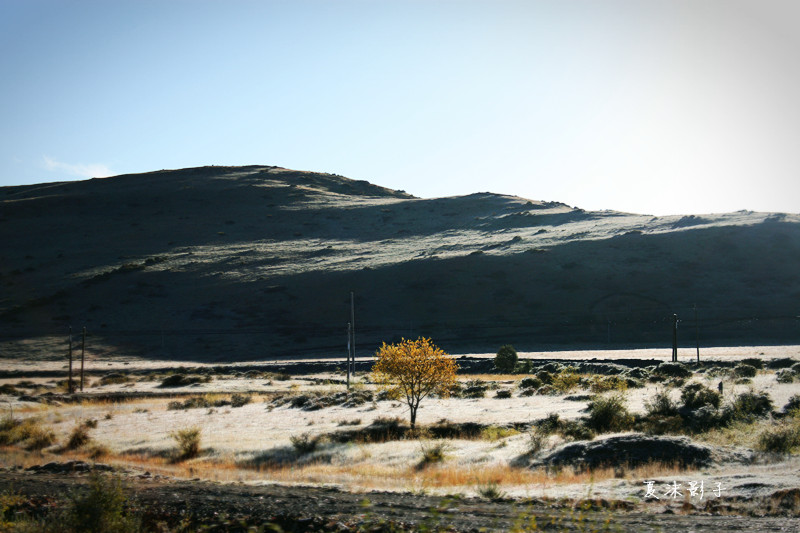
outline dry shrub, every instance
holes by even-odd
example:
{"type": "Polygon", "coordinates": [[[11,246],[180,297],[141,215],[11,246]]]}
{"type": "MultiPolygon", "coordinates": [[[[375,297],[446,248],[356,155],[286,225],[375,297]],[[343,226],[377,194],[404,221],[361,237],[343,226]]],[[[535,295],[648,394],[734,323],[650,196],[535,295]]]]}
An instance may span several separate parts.
{"type": "Polygon", "coordinates": [[[169,434],[178,444],[178,460],[184,460],[193,458],[198,456],[200,451],[201,435],[201,430],[198,426],[182,429],[169,434]]]}
{"type": "Polygon", "coordinates": [[[420,441],[420,446],[422,454],[422,458],[419,466],[422,467],[435,463],[443,462],[446,458],[447,453],[451,446],[445,442],[432,442],[420,441]]]}
{"type": "Polygon", "coordinates": [[[90,441],[90,437],[88,433],[88,428],[83,424],[82,424],[75,427],[72,431],[64,447],[68,450],[74,450],[80,448],[85,445],[90,441]]]}
{"type": "Polygon", "coordinates": [[[567,367],[554,376],[551,383],[552,387],[560,393],[567,393],[575,389],[579,385],[581,378],[574,367],[567,367]]]}
{"type": "Polygon", "coordinates": [[[758,449],[765,452],[786,454],[791,453],[793,449],[800,445],[800,428],[797,423],[783,425],[768,429],[760,434],[758,440],[758,449]]]}
{"type": "Polygon", "coordinates": [[[43,427],[41,421],[35,418],[16,419],[10,416],[5,416],[0,422],[0,445],[7,445],[22,444],[26,449],[33,450],[40,450],[49,446],[55,442],[55,434],[49,429],[43,427]]]}

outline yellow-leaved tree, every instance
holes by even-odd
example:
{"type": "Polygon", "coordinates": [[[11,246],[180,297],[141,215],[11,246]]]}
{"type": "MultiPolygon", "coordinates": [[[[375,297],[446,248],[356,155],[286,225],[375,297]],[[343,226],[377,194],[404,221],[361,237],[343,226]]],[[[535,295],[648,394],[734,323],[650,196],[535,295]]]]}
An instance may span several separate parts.
{"type": "Polygon", "coordinates": [[[388,345],[384,342],[376,354],[377,361],[373,367],[373,379],[397,397],[405,397],[410,410],[410,428],[415,428],[417,412],[421,400],[433,393],[443,396],[448,396],[450,387],[455,383],[458,366],[455,361],[442,350],[431,343],[430,339],[420,338],[416,340],[403,339],[400,343],[388,345]]]}

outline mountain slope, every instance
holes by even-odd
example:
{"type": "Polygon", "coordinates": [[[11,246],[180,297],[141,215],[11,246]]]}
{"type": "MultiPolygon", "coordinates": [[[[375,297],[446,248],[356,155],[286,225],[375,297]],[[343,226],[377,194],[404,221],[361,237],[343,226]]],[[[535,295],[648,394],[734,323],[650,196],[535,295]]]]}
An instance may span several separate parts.
{"type": "Polygon", "coordinates": [[[706,344],[800,342],[800,216],[742,212],[718,215],[658,217],[611,212],[588,212],[561,204],[483,193],[451,198],[424,199],[335,175],[254,166],[184,169],[77,182],[0,188],[0,318],[0,347],[5,357],[62,357],[66,327],[89,328],[93,352],[204,360],[262,359],[278,356],[342,354],[349,313],[349,291],[356,293],[357,343],[366,355],[381,341],[428,335],[449,350],[492,349],[505,342],[526,349],[549,344],[607,344],[667,345],[671,339],[671,316],[676,312],[683,321],[681,340],[694,343],[694,304],[698,309],[701,340],[706,344]]]}

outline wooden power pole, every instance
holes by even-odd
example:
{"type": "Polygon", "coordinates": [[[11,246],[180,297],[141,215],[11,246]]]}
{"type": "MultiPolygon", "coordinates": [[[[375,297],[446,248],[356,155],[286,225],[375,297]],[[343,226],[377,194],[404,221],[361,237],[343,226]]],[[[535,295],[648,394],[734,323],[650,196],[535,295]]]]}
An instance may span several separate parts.
{"type": "Polygon", "coordinates": [[[73,379],[73,360],[72,337],[72,328],[70,325],[69,329],[68,346],[69,367],[68,382],[68,393],[72,394],[74,390],[73,379]]]}
{"type": "Polygon", "coordinates": [[[351,390],[350,389],[351,363],[351,344],[352,326],[350,322],[348,322],[347,333],[347,361],[346,365],[347,369],[347,391],[351,390]]]}
{"type": "Polygon", "coordinates": [[[699,339],[699,328],[698,315],[697,306],[695,302],[694,307],[695,320],[696,332],[696,351],[697,361],[699,364],[700,360],[699,339]]]}
{"type": "Polygon", "coordinates": [[[672,354],[672,362],[678,362],[677,353],[677,334],[678,318],[677,314],[673,314],[673,331],[672,354]]]}
{"type": "Polygon", "coordinates": [[[355,357],[356,353],[355,332],[354,307],[354,293],[355,292],[351,291],[351,329],[352,358],[352,374],[355,379],[355,357]]]}
{"type": "Polygon", "coordinates": [[[86,333],[86,329],[84,326],[82,332],[81,355],[80,378],[80,391],[83,392],[84,384],[84,371],[85,349],[86,333]]]}

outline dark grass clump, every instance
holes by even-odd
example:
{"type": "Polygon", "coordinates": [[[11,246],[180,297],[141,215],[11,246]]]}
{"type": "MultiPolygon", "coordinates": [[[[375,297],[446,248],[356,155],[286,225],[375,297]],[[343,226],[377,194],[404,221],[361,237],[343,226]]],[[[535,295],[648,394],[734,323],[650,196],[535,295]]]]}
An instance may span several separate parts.
{"type": "Polygon", "coordinates": [[[634,418],[629,412],[625,404],[624,396],[620,394],[615,394],[608,396],[596,396],[588,405],[589,414],[586,423],[587,427],[598,433],[618,431],[624,431],[633,427],[634,418]]]}

